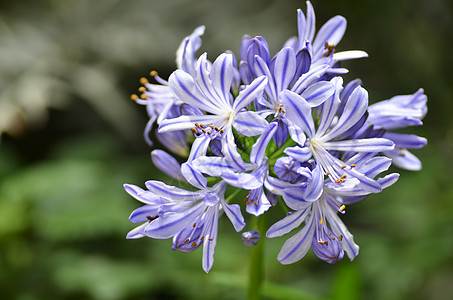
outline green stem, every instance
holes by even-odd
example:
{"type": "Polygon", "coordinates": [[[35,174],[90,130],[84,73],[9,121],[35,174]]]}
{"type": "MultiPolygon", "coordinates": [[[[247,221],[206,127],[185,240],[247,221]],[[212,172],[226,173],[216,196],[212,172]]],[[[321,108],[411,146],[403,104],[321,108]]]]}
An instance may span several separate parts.
{"type": "Polygon", "coordinates": [[[263,258],[264,244],[265,240],[264,236],[266,227],[265,220],[265,215],[261,215],[263,216],[253,218],[254,224],[253,228],[259,232],[262,237],[257,245],[253,246],[251,250],[250,264],[249,277],[249,287],[248,300],[257,300],[261,299],[262,284],[264,277],[263,258]]]}

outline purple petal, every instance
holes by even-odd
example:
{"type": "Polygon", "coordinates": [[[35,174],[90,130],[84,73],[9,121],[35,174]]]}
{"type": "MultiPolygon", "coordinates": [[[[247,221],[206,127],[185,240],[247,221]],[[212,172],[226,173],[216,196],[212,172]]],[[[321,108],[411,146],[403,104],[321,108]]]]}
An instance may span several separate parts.
{"type": "Polygon", "coordinates": [[[234,119],[233,126],[240,134],[247,136],[254,136],[262,134],[267,128],[269,124],[263,117],[259,116],[256,112],[252,111],[242,111],[237,114],[234,119]]]}
{"type": "Polygon", "coordinates": [[[253,231],[249,231],[242,233],[242,240],[244,244],[248,247],[252,247],[258,244],[258,243],[261,238],[261,236],[258,231],[254,230],[253,231]]]}
{"type": "Polygon", "coordinates": [[[314,219],[315,214],[311,214],[309,219],[306,223],[304,227],[297,233],[286,241],[280,251],[277,258],[283,264],[290,264],[298,261],[304,257],[310,248],[315,228],[314,219]]]}
{"type": "Polygon", "coordinates": [[[195,64],[195,52],[200,48],[201,44],[201,40],[200,36],[204,34],[205,26],[200,26],[195,29],[191,35],[185,38],[179,47],[176,53],[176,62],[178,69],[181,69],[190,74],[194,76],[196,71],[194,70],[195,64]]]}
{"type": "Polygon", "coordinates": [[[331,82],[334,87],[334,95],[326,100],[321,107],[321,117],[316,135],[318,137],[322,136],[331,126],[334,118],[337,112],[340,105],[340,94],[343,89],[342,84],[344,80],[340,77],[336,77],[331,80],[331,82]]]}
{"type": "Polygon", "coordinates": [[[311,157],[312,156],[311,151],[309,147],[303,147],[303,148],[296,146],[292,147],[289,147],[284,150],[284,153],[287,155],[300,162],[304,162],[308,161],[311,157]]]}
{"type": "Polygon", "coordinates": [[[325,141],[331,140],[348,130],[350,128],[360,120],[367,109],[368,103],[368,94],[366,90],[361,87],[357,87],[353,92],[349,98],[345,106],[342,114],[338,121],[332,129],[326,134],[321,138],[325,141]]]}
{"type": "Polygon", "coordinates": [[[214,61],[211,72],[211,75],[214,86],[220,87],[220,97],[224,102],[225,107],[231,106],[230,101],[230,91],[233,80],[234,75],[233,60],[233,55],[231,54],[223,53],[214,61]]]}
{"type": "Polygon", "coordinates": [[[288,86],[293,79],[296,69],[296,59],[295,54],[293,49],[288,47],[284,47],[276,56],[273,75],[274,73],[277,90],[279,92],[288,88],[288,86]]]}
{"type": "Polygon", "coordinates": [[[202,156],[192,161],[192,167],[201,172],[210,176],[219,177],[225,172],[229,171],[233,171],[235,170],[229,163],[225,158],[219,157],[206,156],[202,156]]]}
{"type": "Polygon", "coordinates": [[[234,168],[239,171],[245,171],[245,165],[243,160],[241,156],[237,151],[237,146],[236,146],[233,134],[231,127],[230,127],[225,130],[224,135],[222,141],[222,152],[229,161],[234,168]]]}
{"type": "Polygon", "coordinates": [[[315,131],[313,119],[311,113],[311,108],[309,104],[299,95],[291,91],[285,90],[280,95],[284,106],[286,111],[286,115],[287,119],[297,126],[301,128],[310,138],[314,136],[315,131]]]}
{"type": "Polygon", "coordinates": [[[145,183],[149,191],[153,193],[157,196],[160,196],[167,199],[178,202],[194,202],[201,199],[204,193],[199,192],[189,191],[176,187],[168,185],[162,182],[153,180],[150,180],[145,183]]]}
{"type": "Polygon", "coordinates": [[[139,226],[128,232],[127,236],[125,237],[128,239],[136,239],[141,238],[147,236],[143,233],[147,225],[148,227],[148,222],[145,223],[139,226]]]}
{"type": "Polygon", "coordinates": [[[229,204],[223,199],[222,198],[221,203],[222,207],[226,215],[229,219],[237,232],[241,231],[245,226],[244,218],[243,218],[240,207],[238,204],[229,204]]]}
{"type": "Polygon", "coordinates": [[[344,34],[346,27],[347,22],[345,18],[341,16],[335,16],[325,23],[318,32],[316,37],[313,43],[313,50],[316,56],[320,56],[324,49],[326,41],[330,45],[336,46],[341,40],[344,34]]]}
{"type": "Polygon", "coordinates": [[[222,107],[213,102],[208,100],[200,91],[195,82],[193,77],[187,73],[181,70],[177,70],[169,76],[169,86],[171,90],[178,99],[185,103],[190,104],[197,107],[202,110],[215,114],[222,111],[222,107]]]}
{"type": "Polygon", "coordinates": [[[383,138],[369,138],[365,139],[361,139],[347,140],[327,142],[322,143],[323,147],[327,150],[345,151],[362,152],[380,152],[393,150],[395,146],[391,140],[383,138]]]}
{"type": "Polygon", "coordinates": [[[416,171],[421,170],[422,166],[422,165],[419,159],[414,155],[406,149],[399,149],[399,148],[392,151],[388,151],[383,153],[392,159],[393,164],[400,168],[408,170],[416,171]]]}
{"type": "Polygon", "coordinates": [[[204,228],[204,232],[201,234],[205,237],[204,241],[203,250],[202,267],[205,272],[208,273],[212,267],[214,262],[214,254],[217,241],[218,229],[218,207],[210,207],[206,213],[206,224],[204,228]]]}
{"type": "Polygon", "coordinates": [[[323,191],[324,181],[324,175],[322,171],[322,168],[318,165],[317,165],[312,172],[312,178],[310,182],[308,182],[307,188],[306,188],[303,196],[304,200],[308,202],[312,202],[318,200],[321,195],[323,191]]]}
{"type": "Polygon", "coordinates": [[[235,100],[233,106],[233,113],[236,114],[243,108],[245,107],[262,93],[266,85],[268,80],[265,76],[261,76],[257,78],[249,85],[246,88],[240,92],[238,96],[235,100]]]}
{"type": "Polygon", "coordinates": [[[275,223],[270,227],[266,233],[266,237],[271,238],[279,237],[283,235],[288,233],[294,229],[300,226],[306,219],[311,210],[308,208],[296,211],[289,213],[286,217],[275,223]]]}
{"type": "Polygon", "coordinates": [[[260,165],[264,158],[266,149],[271,139],[277,130],[277,123],[273,122],[268,126],[267,132],[266,130],[261,136],[260,136],[252,147],[250,155],[250,162],[253,163],[260,165]]]}
{"type": "Polygon", "coordinates": [[[179,117],[171,119],[167,119],[163,120],[159,127],[159,133],[178,130],[185,130],[190,129],[195,127],[194,123],[207,124],[211,124],[220,120],[219,116],[215,115],[194,115],[188,116],[184,115],[179,117]]]}
{"type": "Polygon", "coordinates": [[[199,170],[195,169],[192,165],[192,162],[185,162],[187,163],[183,163],[181,167],[181,171],[184,177],[191,185],[200,189],[205,189],[207,186],[207,180],[202,174],[199,170]]]}
{"type": "Polygon", "coordinates": [[[303,91],[301,95],[307,102],[311,107],[316,107],[320,105],[334,94],[335,90],[333,84],[327,81],[321,81],[323,82],[318,82],[311,85],[303,91]]]}
{"type": "Polygon", "coordinates": [[[401,148],[421,148],[427,145],[427,139],[425,138],[414,135],[406,134],[402,134],[390,132],[386,132],[383,137],[392,140],[395,144],[396,147],[401,148]]]}
{"type": "Polygon", "coordinates": [[[146,236],[158,239],[166,239],[174,236],[183,229],[192,225],[197,217],[202,214],[206,207],[202,202],[186,211],[179,213],[170,212],[162,215],[158,218],[149,223],[145,230],[146,236]]]}
{"type": "Polygon", "coordinates": [[[301,94],[303,91],[305,89],[311,84],[319,80],[320,77],[324,75],[329,67],[329,65],[321,65],[311,69],[311,70],[304,74],[299,78],[291,89],[291,91],[295,92],[297,94],[301,94]]]}
{"type": "Polygon", "coordinates": [[[255,190],[255,194],[253,190],[251,196],[258,194],[258,199],[254,199],[256,200],[254,201],[249,202],[246,206],[246,211],[250,214],[254,215],[255,216],[259,216],[266,212],[272,205],[271,204],[268,200],[261,187],[259,189],[255,190]]]}
{"type": "Polygon", "coordinates": [[[227,171],[222,174],[222,179],[229,184],[235,187],[241,188],[249,190],[255,189],[259,188],[263,186],[263,179],[264,175],[262,172],[242,173],[235,173],[231,171],[227,171]]]}
{"type": "Polygon", "coordinates": [[[169,176],[181,181],[185,181],[185,179],[182,173],[181,172],[181,167],[179,163],[175,158],[164,151],[162,150],[155,150],[151,152],[151,157],[154,164],[154,165],[169,176]]]}
{"type": "Polygon", "coordinates": [[[129,218],[130,221],[134,223],[149,221],[149,217],[154,217],[158,214],[158,210],[160,205],[144,205],[134,210],[131,214],[129,218]]]}
{"type": "Polygon", "coordinates": [[[368,54],[366,52],[358,50],[352,50],[348,51],[345,51],[334,53],[333,58],[334,61],[340,61],[354,59],[363,58],[368,57],[368,54]]]}
{"type": "Polygon", "coordinates": [[[143,190],[143,189],[137,186],[129,184],[124,184],[124,188],[126,192],[139,201],[146,204],[155,204],[156,202],[160,202],[159,198],[161,198],[157,195],[152,193],[153,192],[143,190]]]}

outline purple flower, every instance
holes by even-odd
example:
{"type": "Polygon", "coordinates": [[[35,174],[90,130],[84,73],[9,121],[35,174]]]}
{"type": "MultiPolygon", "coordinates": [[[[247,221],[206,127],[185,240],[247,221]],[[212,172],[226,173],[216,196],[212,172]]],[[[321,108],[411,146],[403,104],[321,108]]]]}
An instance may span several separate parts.
{"type": "Polygon", "coordinates": [[[133,185],[125,185],[126,191],[135,198],[147,204],[139,208],[132,213],[130,219],[133,223],[146,222],[134,229],[128,234],[127,238],[139,238],[145,236],[158,239],[167,239],[173,237],[173,249],[178,249],[184,252],[193,251],[203,243],[203,270],[208,273],[214,263],[214,252],[217,241],[218,221],[220,214],[223,210],[237,231],[241,231],[245,224],[238,204],[227,204],[224,198],[226,183],[222,181],[211,188],[197,191],[189,191],[165,184],[158,181],[146,181],[147,192],[133,185]]]}

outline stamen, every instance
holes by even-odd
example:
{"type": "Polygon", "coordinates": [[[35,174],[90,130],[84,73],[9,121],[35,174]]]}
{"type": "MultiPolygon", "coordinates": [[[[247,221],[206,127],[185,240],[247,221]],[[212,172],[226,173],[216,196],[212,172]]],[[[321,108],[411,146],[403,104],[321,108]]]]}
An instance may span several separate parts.
{"type": "Polygon", "coordinates": [[[259,197],[257,196],[256,195],[255,200],[258,200],[259,197]]]}
{"type": "Polygon", "coordinates": [[[345,174],[341,176],[341,179],[347,178],[347,175],[345,174]]]}
{"type": "Polygon", "coordinates": [[[220,129],[220,134],[223,134],[224,132],[224,130],[222,129],[220,129]]]}
{"type": "Polygon", "coordinates": [[[201,132],[206,133],[206,130],[204,129],[201,130],[203,131],[201,132]]]}
{"type": "Polygon", "coordinates": [[[200,239],[200,241],[203,241],[205,237],[206,236],[202,236],[200,239]]]}
{"type": "Polygon", "coordinates": [[[146,94],[142,93],[140,96],[141,99],[146,99],[148,96],[146,94]]]}
{"type": "Polygon", "coordinates": [[[147,78],[143,77],[141,77],[140,80],[139,80],[142,85],[148,84],[149,82],[147,78]]]}
{"type": "Polygon", "coordinates": [[[327,176],[331,174],[328,170],[325,174],[327,175],[327,176]]]}
{"type": "Polygon", "coordinates": [[[351,168],[356,167],[356,164],[351,164],[350,166],[351,168]]]}
{"type": "Polygon", "coordinates": [[[151,216],[146,216],[146,217],[149,221],[150,222],[158,218],[159,216],[158,215],[153,217],[151,216]]]}
{"type": "Polygon", "coordinates": [[[338,238],[339,241],[342,241],[343,237],[344,236],[340,234],[340,236],[338,238]]]}
{"type": "Polygon", "coordinates": [[[194,223],[193,225],[194,229],[196,227],[196,223],[194,223]]]}
{"type": "Polygon", "coordinates": [[[249,194],[252,194],[252,191],[249,191],[249,194]]]}
{"type": "Polygon", "coordinates": [[[207,134],[210,135],[211,133],[211,131],[207,131],[207,134]]]}
{"type": "Polygon", "coordinates": [[[144,86],[142,86],[138,88],[138,91],[143,93],[144,92],[147,90],[144,86]]]}
{"type": "Polygon", "coordinates": [[[325,241],[318,241],[319,244],[328,246],[328,241],[327,240],[325,241]]]}
{"type": "Polygon", "coordinates": [[[339,209],[340,212],[344,211],[346,207],[345,205],[341,205],[339,209]]]}
{"type": "Polygon", "coordinates": [[[343,178],[340,179],[341,182],[345,182],[345,179],[343,178]]]}
{"type": "Polygon", "coordinates": [[[136,94],[132,94],[130,97],[131,100],[135,101],[139,99],[139,98],[136,94]]]}
{"type": "Polygon", "coordinates": [[[247,201],[246,204],[247,205],[254,201],[254,199],[247,201]]]}
{"type": "Polygon", "coordinates": [[[322,223],[323,225],[324,221],[321,217],[320,222],[321,225],[322,223]]]}
{"type": "Polygon", "coordinates": [[[333,181],[337,182],[335,183],[340,183],[340,180],[337,179],[333,181]]]}
{"type": "Polygon", "coordinates": [[[196,134],[199,132],[195,129],[197,128],[192,128],[193,133],[196,134]]]}
{"type": "Polygon", "coordinates": [[[332,233],[330,232],[328,234],[330,237],[332,233]]]}
{"type": "Polygon", "coordinates": [[[330,44],[326,41],[325,45],[325,49],[328,51],[324,54],[325,57],[329,57],[335,50],[335,46],[334,44],[330,44]]]}
{"type": "Polygon", "coordinates": [[[201,129],[202,128],[203,128],[207,127],[203,124],[200,124],[201,129]]]}
{"type": "Polygon", "coordinates": [[[190,241],[189,237],[188,239],[184,240],[184,243],[188,243],[190,241]]]}
{"type": "Polygon", "coordinates": [[[397,154],[400,156],[403,157],[407,156],[404,154],[406,153],[401,152],[397,154]]]}
{"type": "Polygon", "coordinates": [[[217,131],[221,130],[217,127],[217,126],[213,128],[217,131]]]}
{"type": "Polygon", "coordinates": [[[255,201],[254,203],[256,207],[257,206],[259,205],[258,202],[255,201]]]}
{"type": "Polygon", "coordinates": [[[197,128],[201,128],[200,127],[199,123],[195,122],[194,124],[197,128]]]}
{"type": "Polygon", "coordinates": [[[153,69],[150,73],[150,76],[154,77],[158,75],[158,72],[154,70],[153,69]]]}
{"type": "Polygon", "coordinates": [[[210,241],[212,241],[212,238],[207,239],[210,241]]]}
{"type": "Polygon", "coordinates": [[[214,129],[214,126],[212,125],[207,126],[211,128],[214,129]]]}
{"type": "Polygon", "coordinates": [[[346,168],[346,165],[341,166],[341,170],[342,169],[346,168]]]}
{"type": "Polygon", "coordinates": [[[198,244],[196,242],[192,242],[191,247],[194,247],[198,244]]]}

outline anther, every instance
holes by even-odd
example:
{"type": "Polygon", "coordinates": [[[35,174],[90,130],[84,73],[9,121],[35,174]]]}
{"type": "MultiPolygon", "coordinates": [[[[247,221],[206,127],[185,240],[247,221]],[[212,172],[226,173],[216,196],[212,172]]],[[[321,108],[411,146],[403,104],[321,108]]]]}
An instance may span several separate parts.
{"type": "Polygon", "coordinates": [[[328,234],[330,237],[332,233],[330,232],[328,234]]]}
{"type": "Polygon", "coordinates": [[[148,96],[146,94],[142,93],[140,96],[141,99],[146,99],[148,96]]]}
{"type": "Polygon", "coordinates": [[[203,241],[205,237],[203,235],[200,239],[200,241],[203,241]]]}
{"type": "Polygon", "coordinates": [[[197,128],[192,128],[193,133],[196,134],[199,132],[195,129],[197,128]]]}
{"type": "Polygon", "coordinates": [[[341,166],[341,170],[342,169],[346,168],[346,165],[341,166]]]}
{"type": "Polygon", "coordinates": [[[138,88],[138,91],[143,93],[144,92],[147,90],[144,86],[142,86],[138,88]]]}
{"type": "Polygon", "coordinates": [[[332,174],[328,171],[324,174],[328,175],[332,174]]]}
{"type": "Polygon", "coordinates": [[[159,216],[158,215],[153,217],[151,216],[146,216],[146,217],[149,221],[150,222],[158,218],[159,216]]]}
{"type": "Polygon", "coordinates": [[[247,205],[254,201],[254,199],[247,201],[246,204],[247,205]]]}
{"type": "Polygon", "coordinates": [[[341,176],[342,179],[347,178],[347,175],[345,174],[341,176]]]}
{"type": "Polygon", "coordinates": [[[197,128],[201,128],[200,127],[199,123],[195,122],[194,124],[197,128]]]}
{"type": "Polygon", "coordinates": [[[207,134],[210,135],[211,133],[211,131],[207,131],[207,134]]]}
{"type": "Polygon", "coordinates": [[[401,153],[398,153],[399,156],[404,157],[406,156],[405,153],[399,152],[401,153]]]}
{"type": "Polygon", "coordinates": [[[188,243],[190,240],[191,239],[188,239],[184,240],[184,243],[188,243]]]}
{"type": "Polygon", "coordinates": [[[320,222],[321,225],[322,223],[323,225],[324,221],[321,217],[320,222]]]}
{"type": "Polygon", "coordinates": [[[351,164],[351,168],[356,167],[356,164],[351,164]]]}
{"type": "Polygon", "coordinates": [[[224,130],[222,129],[220,129],[220,133],[223,134],[224,132],[224,130]]]}
{"type": "Polygon", "coordinates": [[[333,53],[335,49],[335,45],[333,44],[329,44],[326,40],[325,47],[325,48],[327,51],[324,56],[327,57],[328,57],[333,53]]]}
{"type": "Polygon", "coordinates": [[[212,241],[212,238],[208,238],[209,241],[212,241]]]}
{"type": "Polygon", "coordinates": [[[193,225],[194,229],[196,227],[196,223],[194,223],[193,225]]]}
{"type": "Polygon", "coordinates": [[[318,241],[319,244],[328,246],[328,241],[327,240],[325,241],[318,241]]]}
{"type": "Polygon", "coordinates": [[[249,191],[249,194],[252,194],[252,191],[249,191]]]}
{"type": "Polygon", "coordinates": [[[191,247],[194,247],[198,244],[196,242],[192,242],[191,247]]]}
{"type": "Polygon", "coordinates": [[[339,241],[342,241],[343,237],[343,235],[340,235],[338,238],[339,241]]]}
{"type": "Polygon", "coordinates": [[[207,126],[211,128],[214,129],[214,126],[212,125],[207,126]]]}
{"type": "Polygon", "coordinates": [[[203,124],[200,124],[201,129],[202,128],[203,128],[207,127],[203,124]]]}
{"type": "Polygon", "coordinates": [[[139,98],[136,94],[132,94],[130,97],[131,100],[135,101],[139,99],[139,98]]]}
{"type": "Polygon", "coordinates": [[[258,200],[259,197],[257,196],[256,195],[255,200],[258,200]]]}
{"type": "Polygon", "coordinates": [[[217,127],[217,126],[213,128],[217,131],[221,130],[217,127]]]}
{"type": "Polygon", "coordinates": [[[158,75],[158,72],[154,70],[153,69],[150,73],[150,76],[154,77],[158,75]]]}
{"type": "Polygon", "coordinates": [[[337,179],[333,181],[337,182],[335,183],[340,183],[340,180],[337,179]]]}
{"type": "Polygon", "coordinates": [[[340,182],[345,182],[345,180],[346,179],[342,178],[341,177],[340,182]]]}
{"type": "Polygon", "coordinates": [[[341,205],[339,209],[340,212],[345,210],[346,206],[345,205],[341,205]]]}
{"type": "Polygon", "coordinates": [[[139,81],[140,81],[140,83],[144,85],[149,83],[148,79],[144,77],[141,77],[139,81]]]}
{"type": "Polygon", "coordinates": [[[254,201],[256,202],[254,202],[255,206],[258,206],[258,202],[254,201]]]}
{"type": "Polygon", "coordinates": [[[206,130],[204,129],[201,130],[203,131],[201,132],[206,133],[206,130]]]}

